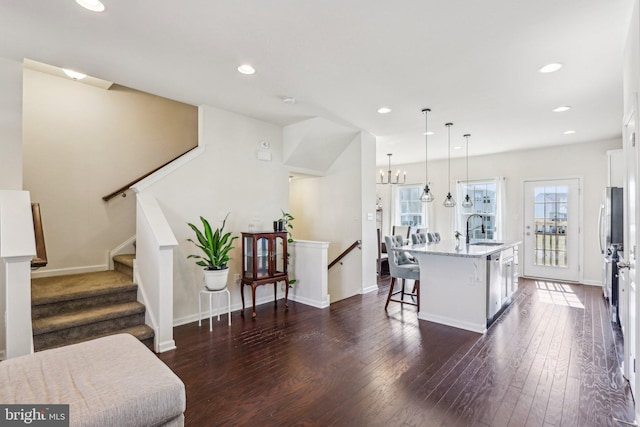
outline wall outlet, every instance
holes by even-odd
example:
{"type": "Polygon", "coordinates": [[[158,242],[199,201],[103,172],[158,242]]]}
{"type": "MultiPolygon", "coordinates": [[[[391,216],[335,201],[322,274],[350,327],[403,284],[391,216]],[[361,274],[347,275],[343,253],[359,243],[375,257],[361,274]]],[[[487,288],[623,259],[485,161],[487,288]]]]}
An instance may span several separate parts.
{"type": "Polygon", "coordinates": [[[237,285],[241,284],[240,283],[240,274],[236,274],[238,273],[234,274],[234,283],[237,285]]]}

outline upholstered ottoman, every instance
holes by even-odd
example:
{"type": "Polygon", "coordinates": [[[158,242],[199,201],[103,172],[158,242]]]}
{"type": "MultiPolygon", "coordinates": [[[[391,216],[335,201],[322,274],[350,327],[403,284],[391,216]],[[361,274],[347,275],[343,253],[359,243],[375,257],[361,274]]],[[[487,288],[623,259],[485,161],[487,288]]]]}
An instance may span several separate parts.
{"type": "Polygon", "coordinates": [[[44,351],[0,362],[0,404],[69,404],[70,426],[181,426],[185,423],[183,413],[186,406],[185,387],[181,380],[145,346],[130,334],[119,334],[73,345],[44,351]]]}

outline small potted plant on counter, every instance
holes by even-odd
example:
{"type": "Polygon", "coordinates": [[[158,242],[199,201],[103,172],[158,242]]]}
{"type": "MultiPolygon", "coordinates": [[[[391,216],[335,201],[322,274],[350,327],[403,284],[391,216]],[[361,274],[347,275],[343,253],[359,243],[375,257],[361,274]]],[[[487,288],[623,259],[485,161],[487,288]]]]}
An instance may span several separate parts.
{"type": "Polygon", "coordinates": [[[187,240],[193,243],[203,252],[204,256],[191,254],[187,258],[198,259],[197,265],[204,267],[204,278],[205,286],[210,290],[222,290],[227,286],[228,272],[229,253],[233,248],[232,243],[239,236],[232,236],[230,232],[224,232],[225,223],[229,214],[224,217],[221,228],[213,230],[208,222],[204,217],[200,217],[203,227],[202,231],[193,224],[189,223],[188,224],[197,236],[198,243],[191,239],[187,240]]]}

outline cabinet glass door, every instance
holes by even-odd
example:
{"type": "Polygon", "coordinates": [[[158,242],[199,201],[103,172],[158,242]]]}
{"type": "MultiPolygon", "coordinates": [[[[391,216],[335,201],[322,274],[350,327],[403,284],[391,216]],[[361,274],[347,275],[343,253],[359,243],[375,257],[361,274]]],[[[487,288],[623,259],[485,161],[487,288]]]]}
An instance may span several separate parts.
{"type": "Polygon", "coordinates": [[[285,240],[281,237],[276,236],[274,240],[274,255],[275,263],[274,267],[275,269],[274,273],[281,273],[285,272],[285,257],[284,242],[285,240]]]}
{"type": "Polygon", "coordinates": [[[256,253],[258,262],[257,265],[257,271],[255,277],[258,278],[264,278],[270,276],[269,269],[269,238],[262,237],[257,239],[256,244],[256,253]]]}
{"type": "Polygon", "coordinates": [[[245,236],[244,239],[244,255],[243,253],[244,258],[243,263],[244,261],[244,277],[250,278],[253,277],[253,261],[254,257],[253,256],[254,252],[253,243],[253,238],[250,236],[245,236]]]}

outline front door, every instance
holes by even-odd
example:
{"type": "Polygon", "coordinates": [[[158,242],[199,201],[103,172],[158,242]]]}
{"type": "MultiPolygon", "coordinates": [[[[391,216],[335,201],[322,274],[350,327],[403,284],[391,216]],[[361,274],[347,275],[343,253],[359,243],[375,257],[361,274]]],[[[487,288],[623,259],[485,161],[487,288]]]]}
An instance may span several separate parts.
{"type": "Polygon", "coordinates": [[[563,281],[580,281],[580,234],[581,226],[580,203],[580,178],[574,178],[549,180],[530,180],[524,182],[524,205],[523,222],[524,226],[523,243],[523,276],[563,281]]]}

